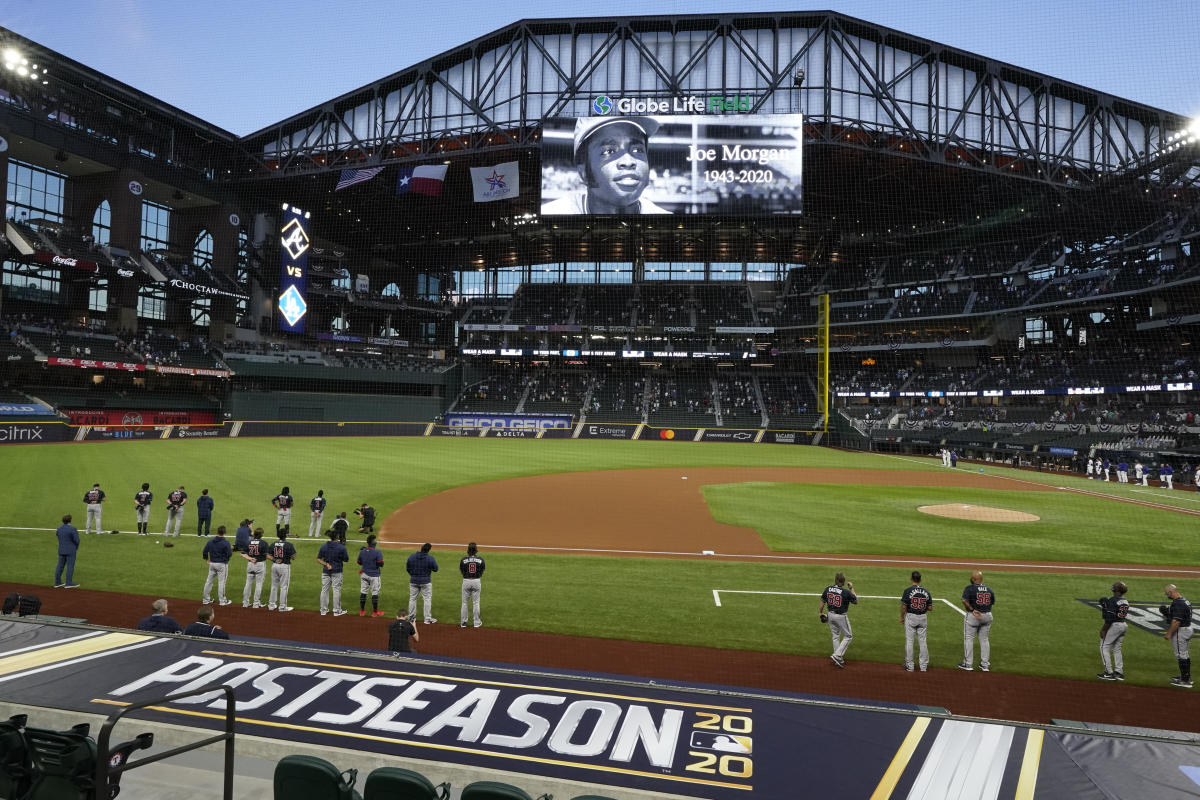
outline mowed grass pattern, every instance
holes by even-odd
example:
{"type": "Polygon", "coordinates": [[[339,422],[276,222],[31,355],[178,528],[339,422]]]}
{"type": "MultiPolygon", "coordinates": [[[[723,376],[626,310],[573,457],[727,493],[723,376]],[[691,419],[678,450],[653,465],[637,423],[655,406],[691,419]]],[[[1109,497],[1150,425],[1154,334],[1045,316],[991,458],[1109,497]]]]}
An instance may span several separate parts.
{"type": "MultiPolygon", "coordinates": [[[[788,466],[932,471],[936,464],[814,448],[680,443],[376,438],[129,442],[0,448],[0,465],[7,479],[6,503],[0,513],[0,581],[50,584],[55,560],[53,529],[62,513],[71,511],[82,529],[84,491],[97,479],[109,493],[104,527],[133,530],[132,494],[145,479],[157,493],[151,530],[161,530],[165,493],[182,482],[194,498],[205,487],[216,497],[215,523],[233,524],[246,515],[273,531],[270,498],[286,483],[298,500],[295,531],[306,530],[307,501],[318,487],[326,490],[331,512],[370,502],[383,517],[408,501],[460,485],[519,476],[586,470],[705,466],[788,466]]],[[[452,622],[458,614],[457,545],[477,538],[488,563],[482,614],[488,627],[563,634],[824,656],[829,652],[828,629],[816,621],[816,597],[725,594],[721,609],[713,603],[712,589],[817,593],[840,567],[764,561],[747,563],[516,553],[489,550],[486,531],[457,529],[452,520],[430,537],[443,570],[435,577],[435,616],[452,622]]],[[[751,484],[707,489],[708,501],[722,522],[755,528],[774,549],[1011,558],[1188,563],[1175,548],[1193,542],[1193,519],[1071,494],[864,486],[751,484]],[[1038,512],[1042,528],[943,520],[915,513],[917,504],[967,502],[1038,512]]],[[[1130,599],[1159,603],[1163,584],[1175,576],[988,573],[997,598],[993,669],[1057,677],[1090,677],[1096,670],[1099,614],[1075,598],[1098,598],[1118,576],[1131,583],[1130,599]]],[[[206,572],[190,509],[177,548],[162,548],[157,537],[95,536],[85,538],[75,578],[87,588],[198,599],[206,572]]],[[[899,662],[903,643],[895,600],[865,600],[852,612],[856,637],[848,658],[899,662]]],[[[1132,629],[1126,643],[1129,680],[1158,686],[1174,666],[1165,641],[1132,629]]],[[[321,541],[300,537],[289,603],[314,611],[320,589],[315,550],[321,541]]],[[[961,657],[961,615],[939,603],[929,633],[936,666],[952,667],[961,657]]],[[[909,566],[848,569],[859,593],[898,596],[909,580],[909,566]]],[[[923,569],[933,595],[957,602],[970,570],[923,569]]],[[[383,603],[390,610],[407,600],[401,550],[384,566],[383,603]]],[[[234,561],[228,595],[240,600],[245,568],[234,561]]],[[[1184,595],[1200,596],[1200,581],[1177,580],[1184,595]]],[[[578,513],[589,514],[618,498],[598,498],[578,513]]],[[[349,579],[343,597],[348,607],[356,601],[357,586],[349,579]]],[[[182,620],[193,608],[173,609],[182,620]]],[[[997,474],[1028,475],[990,467],[997,474]]]]}
{"type": "Polygon", "coordinates": [[[1197,519],[1173,511],[1139,507],[1065,491],[1024,491],[1015,483],[1012,490],[813,484],[746,483],[703,487],[705,498],[717,521],[754,528],[772,550],[787,552],[822,552],[852,554],[920,555],[985,559],[1185,565],[1194,560],[1197,519]],[[1041,518],[1034,522],[977,521],[947,518],[919,512],[919,507],[946,504],[981,506],[1025,512],[1041,518]]]}

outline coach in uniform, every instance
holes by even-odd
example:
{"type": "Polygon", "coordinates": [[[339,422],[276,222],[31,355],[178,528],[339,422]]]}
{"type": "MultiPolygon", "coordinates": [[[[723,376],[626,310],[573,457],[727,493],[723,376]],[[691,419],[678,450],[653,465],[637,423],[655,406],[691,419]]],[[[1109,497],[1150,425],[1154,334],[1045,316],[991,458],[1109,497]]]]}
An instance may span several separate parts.
{"type": "Polygon", "coordinates": [[[482,626],[480,611],[481,597],[481,578],[485,568],[485,562],[477,553],[477,546],[475,542],[470,542],[467,548],[467,555],[461,559],[459,567],[462,577],[460,627],[467,628],[468,620],[468,601],[473,599],[473,626],[477,628],[482,626]]]}
{"type": "Polygon", "coordinates": [[[1125,583],[1118,581],[1111,586],[1113,597],[1100,599],[1100,604],[1103,617],[1103,624],[1100,630],[1100,652],[1104,671],[1096,676],[1101,679],[1123,681],[1123,639],[1127,630],[1126,616],[1130,605],[1124,596],[1129,588],[1125,583]]]}
{"type": "Polygon", "coordinates": [[[167,521],[163,536],[170,536],[172,524],[174,522],[174,536],[179,537],[184,512],[183,508],[187,501],[188,496],[183,485],[169,493],[167,497],[168,504],[167,509],[167,521]]]}
{"type": "Polygon", "coordinates": [[[308,534],[310,538],[320,536],[322,527],[323,512],[326,506],[326,501],[323,495],[323,490],[319,490],[316,496],[310,500],[310,523],[308,534]]]}
{"type": "Polygon", "coordinates": [[[268,554],[268,545],[262,541],[263,530],[260,526],[254,530],[251,538],[242,554],[243,559],[247,561],[245,585],[243,595],[243,608],[262,608],[261,596],[265,578],[265,564],[268,554]]]}
{"type": "Polygon", "coordinates": [[[1170,464],[1163,464],[1159,469],[1159,473],[1160,485],[1169,490],[1173,490],[1173,479],[1174,471],[1170,464]]]}
{"type": "Polygon", "coordinates": [[[290,531],[290,524],[291,510],[294,504],[294,500],[290,494],[290,487],[284,486],[279,494],[272,499],[272,505],[277,510],[276,521],[276,527],[277,535],[283,530],[290,531]]]}
{"type": "Polygon", "coordinates": [[[406,569],[410,576],[410,587],[408,611],[408,617],[415,617],[417,608],[417,598],[419,594],[424,600],[425,617],[424,624],[432,624],[438,621],[432,617],[432,573],[438,571],[437,561],[430,554],[432,543],[425,542],[419,551],[410,555],[406,563],[406,569]]]}
{"type": "Polygon", "coordinates": [[[69,514],[62,516],[62,523],[56,530],[56,536],[58,540],[58,560],[53,584],[54,588],[79,588],[73,581],[73,571],[80,542],[77,528],[71,524],[73,517],[69,514]],[[66,571],[65,584],[62,579],[64,567],[66,571]]]}
{"type": "Polygon", "coordinates": [[[216,537],[206,542],[201,555],[208,563],[208,574],[203,588],[202,605],[211,605],[211,589],[215,577],[217,583],[219,604],[223,606],[232,604],[226,595],[226,585],[228,573],[228,565],[232,555],[232,549],[228,541],[225,537],[226,531],[225,526],[218,526],[216,537]]]}
{"type": "Polygon", "coordinates": [[[383,616],[385,612],[379,609],[378,605],[381,588],[381,569],[384,564],[382,553],[375,548],[376,536],[372,534],[367,536],[365,547],[361,548],[357,558],[357,563],[360,567],[360,616],[366,616],[366,599],[370,594],[372,603],[372,617],[383,616]]]}
{"type": "Polygon", "coordinates": [[[134,498],[135,502],[135,509],[138,531],[138,535],[148,535],[148,525],[150,506],[153,499],[153,493],[151,492],[149,483],[144,482],[134,498]]]}
{"type": "Polygon", "coordinates": [[[829,624],[833,647],[833,652],[830,657],[833,663],[839,667],[844,667],[844,655],[853,638],[851,627],[848,617],[849,604],[857,604],[857,598],[853,591],[853,583],[847,583],[844,573],[837,572],[834,584],[827,586],[821,594],[818,611],[820,622],[829,624]]]}
{"type": "Polygon", "coordinates": [[[667,214],[672,213],[641,196],[649,184],[650,170],[648,155],[649,141],[658,130],[660,124],[650,117],[626,116],[622,117],[584,117],[576,120],[573,144],[573,161],[586,188],[542,205],[542,215],[570,215],[667,214]]]}
{"type": "Polygon", "coordinates": [[[1190,654],[1189,647],[1193,632],[1191,603],[1181,595],[1174,584],[1170,584],[1165,587],[1165,594],[1171,602],[1169,606],[1164,606],[1160,608],[1169,626],[1164,636],[1168,641],[1172,641],[1180,672],[1179,676],[1172,678],[1170,683],[1181,688],[1192,688],[1193,685],[1190,672],[1190,654]]]}
{"type": "Polygon", "coordinates": [[[913,654],[913,641],[914,637],[918,640],[920,653],[919,669],[923,672],[927,671],[929,660],[928,656],[927,637],[928,614],[931,608],[933,600],[931,593],[920,584],[922,575],[919,571],[912,571],[911,576],[911,585],[906,588],[901,598],[901,621],[905,630],[905,658],[904,669],[910,672],[914,671],[913,654]]]}
{"type": "Polygon", "coordinates": [[[966,671],[973,671],[974,644],[975,638],[979,639],[980,665],[981,671],[988,672],[990,668],[990,629],[993,619],[991,609],[995,602],[995,595],[991,588],[983,583],[983,575],[979,570],[971,574],[971,582],[963,591],[961,601],[967,613],[964,619],[964,659],[956,666],[966,671]]]}
{"type": "Polygon", "coordinates": [[[320,615],[326,615],[330,609],[329,596],[332,591],[332,608],[334,616],[340,616],[346,613],[342,608],[341,601],[344,572],[344,563],[348,562],[348,553],[344,545],[338,541],[337,533],[332,530],[326,532],[330,540],[321,546],[316,559],[322,565],[321,588],[319,603],[320,615]]]}
{"type": "Polygon", "coordinates": [[[201,496],[196,500],[197,519],[197,536],[203,536],[211,535],[211,528],[212,514],[215,503],[208,493],[208,489],[203,489],[201,496]]]}
{"type": "Polygon", "coordinates": [[[269,595],[268,609],[283,612],[291,612],[294,608],[287,605],[287,595],[290,584],[291,564],[296,554],[295,548],[287,539],[288,532],[285,526],[278,533],[278,540],[270,546],[270,557],[272,561],[271,588],[269,595]]]}
{"type": "Polygon", "coordinates": [[[106,496],[99,483],[95,483],[91,489],[86,492],[83,499],[86,504],[85,535],[91,531],[94,524],[96,534],[103,533],[102,526],[102,505],[106,496]]]}

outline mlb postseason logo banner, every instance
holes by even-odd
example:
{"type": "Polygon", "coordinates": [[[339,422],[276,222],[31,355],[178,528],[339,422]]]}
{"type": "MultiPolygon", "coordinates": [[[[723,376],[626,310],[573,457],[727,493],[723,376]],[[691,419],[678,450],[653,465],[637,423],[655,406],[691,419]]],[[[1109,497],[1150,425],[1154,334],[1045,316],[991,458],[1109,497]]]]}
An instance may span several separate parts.
{"type": "Polygon", "coordinates": [[[569,415],[515,414],[477,414],[462,412],[454,412],[446,415],[445,425],[451,428],[483,428],[536,430],[543,429],[571,429],[573,418],[569,415]]]}
{"type": "Polygon", "coordinates": [[[752,98],[688,97],[660,98],[628,98],[597,96],[590,105],[591,116],[547,119],[542,122],[541,215],[717,215],[728,216],[799,215],[802,211],[803,118],[798,114],[751,114],[752,98]]]}
{"type": "Polygon", "coordinates": [[[284,205],[280,230],[281,270],[280,294],[276,303],[280,315],[279,328],[285,332],[305,333],[307,308],[306,293],[306,280],[310,242],[308,214],[297,207],[284,205]]]}

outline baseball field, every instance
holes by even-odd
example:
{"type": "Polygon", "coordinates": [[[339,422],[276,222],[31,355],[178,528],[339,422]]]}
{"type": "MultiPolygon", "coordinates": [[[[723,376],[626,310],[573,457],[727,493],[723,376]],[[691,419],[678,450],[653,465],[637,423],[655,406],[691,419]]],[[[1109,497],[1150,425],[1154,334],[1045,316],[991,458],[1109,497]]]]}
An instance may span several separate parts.
{"type": "MultiPolygon", "coordinates": [[[[1152,621],[1167,583],[1177,583],[1184,596],[1200,597],[1200,567],[1194,566],[1200,496],[1189,487],[1172,491],[976,464],[948,470],[932,459],[852,453],[805,446],[532,440],[410,438],[174,440],[5,447],[0,454],[7,485],[0,517],[0,579],[10,584],[43,586],[60,614],[69,592],[50,589],[57,550],[53,530],[67,512],[83,530],[83,493],[97,481],[107,493],[103,527],[122,534],[84,538],[74,578],[93,602],[97,592],[199,599],[206,572],[191,507],[174,547],[164,548],[160,535],[135,536],[133,493],[147,480],[155,494],[150,530],[162,532],[166,492],[183,484],[193,501],[205,487],[215,499],[214,527],[252,517],[274,538],[272,498],[286,484],[296,499],[291,538],[298,550],[289,602],[301,613],[318,608],[317,539],[306,538],[309,499],[321,488],[329,500],[325,521],[364,502],[376,507],[385,555],[382,601],[389,613],[408,600],[403,560],[420,542],[431,541],[442,571],[435,577],[435,614],[444,623],[458,623],[458,562],[467,541],[477,541],[487,564],[483,594],[484,628],[509,634],[574,636],[824,659],[830,651],[828,628],[817,621],[817,594],[844,570],[862,599],[852,614],[855,638],[847,654],[847,674],[857,662],[900,663],[904,646],[897,599],[915,568],[936,599],[928,633],[934,667],[951,668],[962,658],[961,592],[977,567],[998,596],[992,633],[992,672],[1095,681],[1100,613],[1093,605],[1118,578],[1130,584],[1128,599],[1152,621]]],[[[1149,625],[1131,626],[1125,643],[1126,683],[1160,687],[1177,671],[1167,643],[1149,625]]],[[[229,596],[240,601],[244,571],[236,560],[231,570],[229,596]]],[[[357,574],[349,570],[344,595],[346,606],[357,608],[357,574]]],[[[332,622],[347,626],[372,624],[353,615],[332,622]]],[[[186,623],[195,606],[172,609],[186,623]]]]}

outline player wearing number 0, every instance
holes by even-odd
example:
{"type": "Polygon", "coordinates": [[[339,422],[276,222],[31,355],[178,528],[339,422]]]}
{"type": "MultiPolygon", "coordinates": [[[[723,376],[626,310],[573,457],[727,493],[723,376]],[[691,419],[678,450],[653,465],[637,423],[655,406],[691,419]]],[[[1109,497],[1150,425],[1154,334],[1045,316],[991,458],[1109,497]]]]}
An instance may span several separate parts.
{"type": "Polygon", "coordinates": [[[1096,676],[1102,679],[1123,681],[1123,641],[1127,628],[1126,618],[1129,608],[1129,604],[1124,596],[1128,590],[1126,584],[1118,581],[1111,586],[1113,597],[1100,599],[1103,623],[1100,633],[1100,651],[1104,671],[1096,676]]]}
{"type": "Polygon", "coordinates": [[[920,584],[922,575],[919,571],[912,571],[911,576],[911,585],[906,588],[901,598],[901,614],[900,618],[905,630],[905,670],[910,672],[914,671],[913,650],[913,641],[915,636],[919,644],[919,667],[922,672],[927,671],[929,661],[927,639],[928,614],[931,609],[933,600],[931,593],[920,584]]]}
{"type": "Polygon", "coordinates": [[[988,672],[990,668],[990,629],[993,619],[991,609],[995,602],[995,596],[993,590],[983,583],[983,575],[979,570],[971,574],[971,582],[963,591],[961,600],[967,612],[964,621],[964,657],[958,668],[967,671],[973,671],[974,641],[979,639],[980,665],[981,671],[988,672]]]}
{"type": "Polygon", "coordinates": [[[833,652],[830,658],[837,667],[844,667],[844,655],[853,638],[851,627],[847,612],[850,604],[857,604],[857,598],[853,591],[853,582],[848,583],[843,573],[839,572],[835,576],[835,583],[825,588],[822,593],[819,605],[819,617],[822,623],[828,622],[832,638],[833,652]]]}
{"type": "Polygon", "coordinates": [[[294,504],[293,498],[290,494],[290,487],[284,486],[279,494],[272,499],[272,505],[277,510],[276,521],[276,527],[277,535],[282,531],[286,531],[290,532],[290,523],[291,511],[294,504]]]}
{"type": "Polygon", "coordinates": [[[460,627],[467,628],[468,620],[468,601],[473,599],[473,624],[476,628],[482,626],[480,611],[481,595],[481,577],[485,569],[485,563],[483,558],[477,555],[477,546],[475,542],[468,543],[467,555],[460,560],[460,570],[462,577],[460,627]]]}

